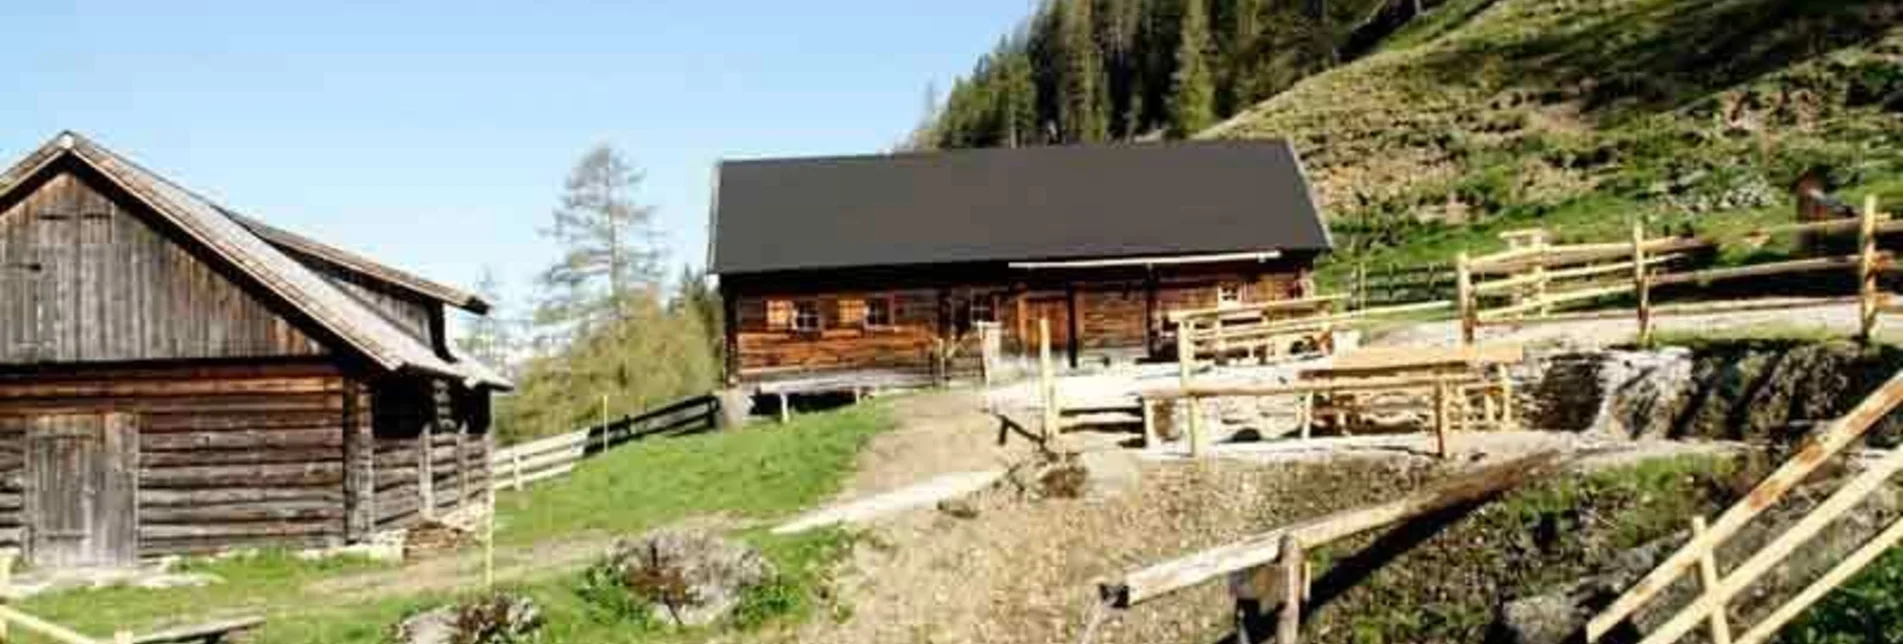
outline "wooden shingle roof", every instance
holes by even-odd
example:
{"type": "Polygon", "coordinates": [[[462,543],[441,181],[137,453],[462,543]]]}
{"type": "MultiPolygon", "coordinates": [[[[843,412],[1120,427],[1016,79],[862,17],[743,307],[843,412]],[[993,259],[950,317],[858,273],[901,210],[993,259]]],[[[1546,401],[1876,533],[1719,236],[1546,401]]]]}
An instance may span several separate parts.
{"type": "Polygon", "coordinates": [[[469,384],[506,388],[511,385],[486,368],[479,369],[440,354],[425,342],[400,329],[372,307],[339,288],[233,218],[230,211],[73,132],[62,133],[0,176],[0,196],[11,191],[28,178],[61,158],[70,157],[90,167],[140,201],[195,242],[292,307],[376,365],[390,371],[412,370],[459,378],[469,384]]]}

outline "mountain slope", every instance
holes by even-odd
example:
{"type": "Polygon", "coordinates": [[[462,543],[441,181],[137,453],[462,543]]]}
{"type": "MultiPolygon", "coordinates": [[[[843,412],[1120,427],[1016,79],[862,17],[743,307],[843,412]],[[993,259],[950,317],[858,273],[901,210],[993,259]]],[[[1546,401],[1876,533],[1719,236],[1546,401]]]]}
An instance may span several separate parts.
{"type": "Polygon", "coordinates": [[[1786,186],[1808,168],[1826,167],[1845,193],[1879,192],[1893,206],[1903,197],[1903,2],[1764,0],[1452,0],[1418,19],[1372,55],[1309,78],[1204,133],[1204,137],[1288,137],[1298,145],[1335,222],[1344,257],[1445,261],[1456,247],[1487,251],[1499,229],[1542,224],[1574,237],[1611,237],[1637,214],[1654,226],[1705,229],[1787,216],[1792,211],[1786,186]]]}

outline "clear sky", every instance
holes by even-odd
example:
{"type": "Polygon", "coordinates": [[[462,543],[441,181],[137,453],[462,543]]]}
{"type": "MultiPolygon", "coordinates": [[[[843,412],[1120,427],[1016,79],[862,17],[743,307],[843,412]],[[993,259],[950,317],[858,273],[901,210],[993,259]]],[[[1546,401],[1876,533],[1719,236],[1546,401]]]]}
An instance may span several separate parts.
{"type": "Polygon", "coordinates": [[[703,263],[711,173],[716,159],[868,152],[886,149],[919,119],[928,82],[942,89],[1028,13],[1033,0],[893,1],[889,0],[536,2],[314,2],[0,1],[0,61],[0,156],[9,164],[62,129],[73,129],[241,212],[448,282],[471,287],[486,265],[497,270],[517,311],[531,294],[533,276],[555,253],[539,236],[570,166],[598,141],[616,145],[648,173],[641,198],[655,206],[672,265],[703,263]]]}

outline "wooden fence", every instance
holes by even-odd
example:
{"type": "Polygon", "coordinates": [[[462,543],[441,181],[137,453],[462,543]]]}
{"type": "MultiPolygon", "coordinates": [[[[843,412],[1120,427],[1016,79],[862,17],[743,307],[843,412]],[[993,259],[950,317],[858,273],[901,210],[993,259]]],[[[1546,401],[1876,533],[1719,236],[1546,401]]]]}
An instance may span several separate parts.
{"type": "Polygon", "coordinates": [[[1372,264],[1362,261],[1356,263],[1348,285],[1349,305],[1355,310],[1437,300],[1452,300],[1455,294],[1456,278],[1455,264],[1449,263],[1428,264],[1417,266],[1405,266],[1397,264],[1372,264]]]}
{"type": "Polygon", "coordinates": [[[1760,513],[1776,504],[1831,458],[1859,439],[1903,400],[1903,374],[1897,374],[1842,417],[1823,425],[1791,459],[1761,481],[1743,500],[1727,509],[1708,525],[1701,519],[1693,519],[1691,540],[1588,622],[1585,634],[1587,642],[1598,642],[1688,572],[1698,570],[1703,591],[1690,603],[1641,640],[1641,644],[1663,644],[1676,641],[1703,623],[1709,629],[1712,642],[1739,644],[1760,644],[1767,641],[1784,625],[1903,539],[1903,518],[1896,521],[1734,640],[1725,606],[1748,587],[1869,496],[1887,487],[1888,480],[1903,469],[1903,450],[1894,450],[1875,460],[1773,540],[1722,575],[1714,553],[1760,513]]]}
{"type": "Polygon", "coordinates": [[[1489,325],[1514,325],[1550,318],[1554,310],[1619,296],[1632,298],[1640,343],[1649,342],[1653,319],[1652,290],[1657,287],[1808,273],[1837,271],[1856,275],[1859,286],[1860,321],[1859,338],[1868,339],[1874,332],[1885,295],[1878,291],[1878,275],[1896,268],[1890,254],[1878,251],[1876,240],[1880,233],[1903,231],[1903,223],[1880,214],[1873,196],[1859,218],[1780,225],[1753,230],[1754,237],[1791,234],[1816,235],[1857,231],[1859,248],[1855,254],[1808,257],[1730,267],[1677,270],[1692,253],[1718,248],[1718,241],[1689,237],[1646,237],[1642,226],[1635,223],[1629,242],[1554,245],[1545,242],[1543,235],[1531,236],[1505,251],[1474,258],[1462,253],[1456,258],[1456,299],[1462,341],[1471,344],[1479,328],[1489,325]]]}
{"type": "Polygon", "coordinates": [[[652,437],[675,436],[704,432],[717,428],[721,411],[718,397],[708,394],[681,400],[656,409],[603,424],[498,450],[491,456],[491,486],[504,486],[518,491],[528,484],[568,474],[583,460],[623,444],[652,437]]]}

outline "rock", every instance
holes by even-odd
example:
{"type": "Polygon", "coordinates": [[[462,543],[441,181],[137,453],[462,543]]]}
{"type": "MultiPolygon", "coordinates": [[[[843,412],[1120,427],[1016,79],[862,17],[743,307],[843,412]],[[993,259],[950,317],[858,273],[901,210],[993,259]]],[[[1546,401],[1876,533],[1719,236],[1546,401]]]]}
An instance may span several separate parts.
{"type": "Polygon", "coordinates": [[[981,513],[976,504],[967,498],[945,499],[937,503],[937,509],[941,512],[959,519],[974,519],[981,513]]]}
{"type": "Polygon", "coordinates": [[[707,625],[725,617],[736,607],[745,592],[765,584],[775,574],[772,566],[755,550],[744,544],[706,532],[664,529],[648,533],[637,539],[618,543],[605,560],[596,565],[588,574],[626,592],[649,607],[656,618],[685,626],[707,625]]]}
{"type": "Polygon", "coordinates": [[[539,608],[531,598],[521,595],[497,593],[421,612],[404,619],[393,628],[391,639],[402,644],[506,644],[524,641],[544,624],[539,608]]]}

